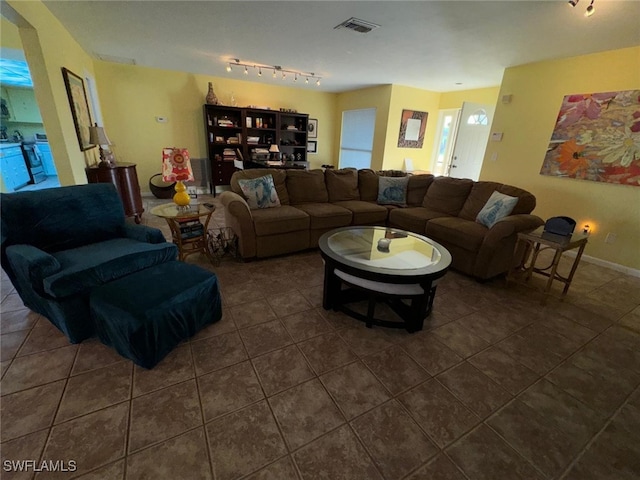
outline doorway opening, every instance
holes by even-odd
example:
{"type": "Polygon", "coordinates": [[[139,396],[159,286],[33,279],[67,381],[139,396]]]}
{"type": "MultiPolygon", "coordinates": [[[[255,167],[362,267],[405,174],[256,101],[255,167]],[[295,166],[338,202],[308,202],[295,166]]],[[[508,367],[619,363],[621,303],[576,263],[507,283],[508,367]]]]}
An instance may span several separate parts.
{"type": "Polygon", "coordinates": [[[439,112],[436,136],[437,142],[434,147],[431,165],[431,171],[433,175],[438,176],[446,175],[449,169],[451,154],[455,142],[455,138],[461,109],[446,109],[439,112]]]}
{"type": "Polygon", "coordinates": [[[1,173],[5,192],[21,191],[60,187],[58,174],[35,95],[31,74],[22,48],[17,26],[10,22],[6,17],[2,17],[2,27],[12,31],[2,37],[8,39],[9,45],[0,44],[0,102],[1,110],[0,149],[13,152],[10,163],[4,161],[1,173]]]}
{"type": "Polygon", "coordinates": [[[433,156],[432,169],[434,175],[444,175],[459,178],[467,178],[478,181],[489,136],[491,123],[495,107],[491,105],[487,105],[464,102],[462,109],[442,110],[439,115],[439,122],[433,156]]]}

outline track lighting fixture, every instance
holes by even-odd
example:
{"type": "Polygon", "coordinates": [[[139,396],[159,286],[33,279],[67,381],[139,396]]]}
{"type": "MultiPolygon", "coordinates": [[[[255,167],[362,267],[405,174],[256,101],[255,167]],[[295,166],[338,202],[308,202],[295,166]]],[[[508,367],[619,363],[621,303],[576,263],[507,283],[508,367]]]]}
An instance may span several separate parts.
{"type": "Polygon", "coordinates": [[[241,62],[240,59],[235,58],[227,63],[226,70],[227,72],[231,72],[234,67],[244,67],[243,71],[244,75],[249,75],[249,69],[251,68],[257,71],[257,76],[262,78],[262,68],[273,70],[272,78],[276,79],[279,72],[283,81],[287,78],[287,74],[291,74],[293,78],[293,82],[297,82],[299,77],[305,77],[305,84],[309,84],[310,79],[315,80],[316,86],[320,86],[321,77],[317,76],[314,72],[306,72],[288,69],[285,69],[278,65],[254,64],[241,62]]]}
{"type": "MultiPolygon", "coordinates": [[[[594,1],[596,0],[591,0],[591,1],[584,14],[585,17],[590,17],[595,12],[594,1]]],[[[572,7],[576,7],[580,0],[568,0],[568,2],[572,7]]]]}

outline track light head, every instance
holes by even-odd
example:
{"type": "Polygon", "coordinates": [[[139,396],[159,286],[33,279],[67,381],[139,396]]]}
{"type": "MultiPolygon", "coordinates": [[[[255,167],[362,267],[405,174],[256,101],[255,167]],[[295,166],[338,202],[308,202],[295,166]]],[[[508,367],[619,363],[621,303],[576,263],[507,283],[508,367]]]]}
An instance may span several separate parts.
{"type": "Polygon", "coordinates": [[[568,3],[573,7],[574,7],[578,4],[579,0],[569,0],[568,3]]]}
{"type": "Polygon", "coordinates": [[[584,14],[585,17],[589,17],[592,16],[595,11],[594,4],[593,6],[594,0],[592,0],[590,4],[587,8],[584,14]]]}

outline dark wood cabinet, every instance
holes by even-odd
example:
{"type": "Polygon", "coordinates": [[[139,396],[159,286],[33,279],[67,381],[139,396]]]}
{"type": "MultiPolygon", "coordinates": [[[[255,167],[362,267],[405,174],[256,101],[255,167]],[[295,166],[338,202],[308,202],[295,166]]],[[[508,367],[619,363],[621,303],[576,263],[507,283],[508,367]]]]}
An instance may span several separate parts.
{"type": "Polygon", "coordinates": [[[307,137],[308,115],[272,110],[212,105],[204,105],[204,118],[208,157],[211,167],[210,185],[212,193],[216,195],[216,186],[230,184],[231,176],[238,167],[249,168],[269,159],[268,149],[274,144],[279,145],[280,157],[284,161],[307,165],[307,137]]]}
{"type": "Polygon", "coordinates": [[[126,217],[134,216],[136,223],[140,223],[142,214],[144,211],[138,178],[136,168],[136,164],[130,163],[118,163],[113,167],[100,166],[88,167],[85,169],[87,177],[89,183],[111,183],[115,186],[122,201],[126,217]]]}

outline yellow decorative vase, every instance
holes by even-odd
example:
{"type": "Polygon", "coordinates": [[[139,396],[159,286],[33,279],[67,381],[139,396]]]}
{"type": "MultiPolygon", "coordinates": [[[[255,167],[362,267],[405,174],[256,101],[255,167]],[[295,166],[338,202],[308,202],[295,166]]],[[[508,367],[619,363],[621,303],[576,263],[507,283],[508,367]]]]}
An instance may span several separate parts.
{"type": "Polygon", "coordinates": [[[187,191],[186,187],[182,181],[177,181],[175,188],[176,193],[173,198],[174,203],[175,203],[179,206],[189,206],[191,198],[187,191]]]}

